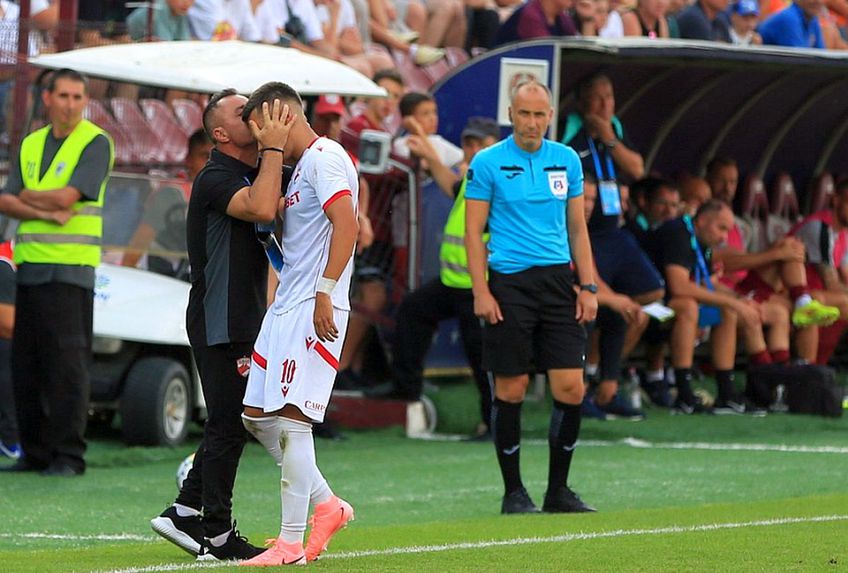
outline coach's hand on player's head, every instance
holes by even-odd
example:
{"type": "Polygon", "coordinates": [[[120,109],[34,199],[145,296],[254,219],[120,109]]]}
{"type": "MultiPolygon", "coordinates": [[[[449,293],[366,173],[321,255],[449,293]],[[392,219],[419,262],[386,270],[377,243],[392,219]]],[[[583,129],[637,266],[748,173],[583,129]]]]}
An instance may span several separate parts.
{"type": "Polygon", "coordinates": [[[289,134],[299,115],[290,113],[290,107],[276,98],[271,104],[263,102],[256,122],[254,118],[249,119],[248,123],[260,149],[269,147],[283,149],[287,142],[289,134]]]}
{"type": "Polygon", "coordinates": [[[331,297],[324,292],[316,293],[313,321],[314,326],[317,337],[323,342],[333,342],[338,338],[339,334],[338,329],[334,322],[333,315],[333,307],[331,297]]]}
{"type": "Polygon", "coordinates": [[[576,312],[575,316],[579,324],[585,324],[594,321],[597,315],[598,305],[597,297],[595,294],[585,290],[580,290],[578,293],[576,303],[576,312]]]}

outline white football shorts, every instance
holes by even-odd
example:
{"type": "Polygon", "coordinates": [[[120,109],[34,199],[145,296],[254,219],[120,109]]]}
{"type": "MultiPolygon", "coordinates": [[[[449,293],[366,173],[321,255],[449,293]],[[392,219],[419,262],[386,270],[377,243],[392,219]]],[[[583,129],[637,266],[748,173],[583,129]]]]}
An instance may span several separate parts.
{"type": "Polygon", "coordinates": [[[275,314],[273,308],[266,312],[253,352],[243,405],[259,408],[266,412],[276,411],[288,404],[298,407],[301,412],[316,422],[322,422],[329,402],[347,329],[349,311],[333,308],[334,320],[340,336],[334,341],[321,342],[317,337],[313,326],[314,299],[307,299],[281,314],[275,314]]]}

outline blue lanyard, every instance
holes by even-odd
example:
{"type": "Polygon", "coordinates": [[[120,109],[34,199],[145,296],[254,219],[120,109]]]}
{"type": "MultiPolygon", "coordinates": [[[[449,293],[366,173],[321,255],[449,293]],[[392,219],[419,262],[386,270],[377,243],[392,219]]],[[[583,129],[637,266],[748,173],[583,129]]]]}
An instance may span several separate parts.
{"type": "Polygon", "coordinates": [[[711,282],[710,275],[703,253],[697,240],[691,219],[688,215],[684,215],[683,220],[689,234],[691,246],[696,255],[697,262],[695,272],[695,280],[696,284],[700,284],[702,279],[705,287],[709,290],[714,290],[713,286],[711,282]]]}
{"type": "MultiPolygon", "coordinates": [[[[587,138],[595,169],[596,176],[599,181],[605,180],[600,161],[599,154],[593,141],[592,137],[587,134],[587,138]]],[[[605,152],[605,156],[607,165],[607,172],[610,181],[616,179],[614,164],[608,152],[605,152]]]]}

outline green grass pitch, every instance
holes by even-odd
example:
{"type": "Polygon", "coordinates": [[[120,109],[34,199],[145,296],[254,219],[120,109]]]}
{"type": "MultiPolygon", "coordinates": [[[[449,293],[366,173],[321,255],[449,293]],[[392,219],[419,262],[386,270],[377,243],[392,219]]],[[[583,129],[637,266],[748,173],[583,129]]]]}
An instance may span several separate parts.
{"type": "MultiPolygon", "coordinates": [[[[643,423],[585,420],[570,479],[573,487],[600,511],[596,514],[499,516],[501,485],[491,444],[406,439],[399,430],[348,433],[345,442],[317,442],[319,463],[334,490],[354,504],[357,520],[335,537],[325,557],[308,568],[326,571],[504,571],[509,572],[540,571],[672,571],[848,571],[848,418],[834,420],[775,414],[764,418],[704,416],[679,417],[654,409],[643,423]]],[[[102,434],[91,442],[88,473],[82,478],[66,479],[0,474],[0,573],[93,572],[149,573],[207,568],[153,534],[147,522],[174,499],[174,471],[196,441],[179,449],[123,447],[114,435],[102,434]]],[[[239,530],[257,544],[279,532],[279,475],[263,448],[251,442],[241,462],[234,503],[239,530]]],[[[541,504],[547,469],[546,431],[548,403],[526,403],[521,468],[529,492],[541,504]]],[[[476,417],[473,391],[464,385],[444,387],[432,396],[439,408],[441,432],[460,433],[472,429],[476,417]]],[[[218,563],[210,565],[216,571],[247,571],[218,563]]]]}

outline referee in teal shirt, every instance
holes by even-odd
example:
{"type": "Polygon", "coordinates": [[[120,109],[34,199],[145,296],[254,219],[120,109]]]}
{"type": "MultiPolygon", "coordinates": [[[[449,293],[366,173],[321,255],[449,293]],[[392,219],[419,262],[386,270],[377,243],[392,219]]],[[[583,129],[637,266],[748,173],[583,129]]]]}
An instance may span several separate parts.
{"type": "Polygon", "coordinates": [[[501,513],[528,513],[539,512],[523,485],[519,469],[521,408],[531,373],[547,371],[554,403],[549,430],[550,455],[548,485],[542,509],[547,512],[594,512],[567,485],[569,469],[580,426],[580,408],[584,393],[583,372],[586,336],[583,324],[596,319],[597,303],[592,255],[583,207],[581,161],[570,147],[544,139],[553,115],[548,87],[533,80],[519,83],[512,91],[509,112],[514,134],[475,156],[467,173],[466,245],[469,271],[472,278],[475,314],[485,320],[483,347],[483,368],[494,373],[495,387],[491,421],[495,447],[505,487],[501,513]],[[491,235],[487,248],[481,236],[487,227],[491,235]],[[580,281],[575,282],[573,263],[580,281]]]}

